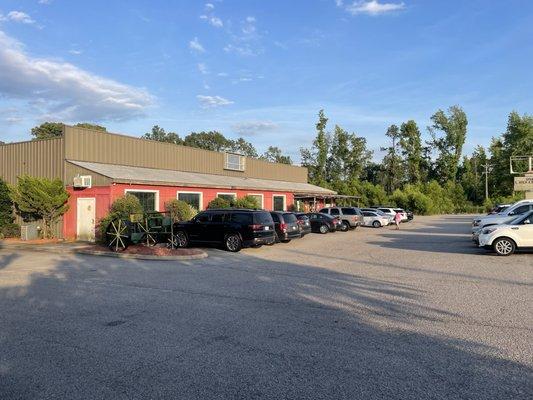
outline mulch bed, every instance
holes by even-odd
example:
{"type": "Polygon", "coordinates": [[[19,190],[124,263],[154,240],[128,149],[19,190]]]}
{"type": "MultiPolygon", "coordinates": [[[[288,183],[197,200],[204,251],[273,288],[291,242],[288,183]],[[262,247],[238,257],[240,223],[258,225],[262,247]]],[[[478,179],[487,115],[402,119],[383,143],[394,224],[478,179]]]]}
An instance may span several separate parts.
{"type": "Polygon", "coordinates": [[[25,244],[40,245],[40,244],[44,245],[51,244],[65,243],[67,242],[63,239],[59,239],[55,238],[51,239],[42,239],[26,240],[22,240],[19,238],[7,238],[2,240],[5,241],[3,242],[10,244],[25,244]]]}
{"type": "MultiPolygon", "coordinates": [[[[119,253],[124,254],[143,255],[160,256],[185,256],[202,254],[203,252],[200,250],[192,248],[188,248],[170,249],[166,247],[161,246],[157,246],[149,247],[142,245],[130,245],[129,247],[119,253]]],[[[100,245],[95,245],[91,246],[88,246],[82,250],[93,250],[114,253],[108,247],[100,245]]]]}

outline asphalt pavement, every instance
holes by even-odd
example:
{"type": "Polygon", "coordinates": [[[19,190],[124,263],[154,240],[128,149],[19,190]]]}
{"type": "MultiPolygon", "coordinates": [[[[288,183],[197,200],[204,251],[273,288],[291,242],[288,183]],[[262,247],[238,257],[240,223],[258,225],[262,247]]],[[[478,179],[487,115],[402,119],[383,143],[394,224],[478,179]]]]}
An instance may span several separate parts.
{"type": "Polygon", "coordinates": [[[533,253],[499,257],[475,247],[469,240],[469,216],[420,217],[396,230],[367,228],[324,235],[314,234],[290,243],[244,250],[237,255],[211,248],[207,259],[173,262],[131,260],[83,255],[0,249],[0,399],[440,399],[533,399],[533,253]]]}

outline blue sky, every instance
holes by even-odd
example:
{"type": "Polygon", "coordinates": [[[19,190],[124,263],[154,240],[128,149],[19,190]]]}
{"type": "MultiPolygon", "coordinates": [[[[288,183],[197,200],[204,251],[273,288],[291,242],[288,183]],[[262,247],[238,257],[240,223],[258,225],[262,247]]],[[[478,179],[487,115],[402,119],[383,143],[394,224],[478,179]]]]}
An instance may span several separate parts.
{"type": "Polygon", "coordinates": [[[415,118],[425,133],[432,112],[456,104],[463,106],[470,120],[466,151],[505,131],[508,112],[532,113],[533,105],[533,2],[525,1],[334,0],[298,1],[134,1],[0,0],[0,139],[5,141],[28,140],[31,127],[45,120],[61,120],[68,123],[93,122],[105,125],[111,131],[140,136],[156,124],[185,136],[189,131],[218,130],[230,137],[244,136],[262,150],[269,145],[277,145],[297,159],[299,147],[311,144],[318,110],[323,107],[331,122],[367,138],[370,148],[376,150],[385,143],[386,126],[415,118]]]}

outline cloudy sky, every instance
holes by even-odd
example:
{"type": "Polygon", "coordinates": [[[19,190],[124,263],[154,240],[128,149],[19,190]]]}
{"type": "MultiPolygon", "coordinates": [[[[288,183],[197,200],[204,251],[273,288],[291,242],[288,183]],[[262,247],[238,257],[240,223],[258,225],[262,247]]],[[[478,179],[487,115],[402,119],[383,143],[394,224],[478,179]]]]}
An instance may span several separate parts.
{"type": "Polygon", "coordinates": [[[367,138],[372,150],[384,145],[386,126],[413,118],[425,129],[433,112],[457,103],[465,109],[470,121],[467,151],[477,144],[484,144],[504,130],[508,112],[533,113],[533,2],[525,1],[334,0],[266,1],[226,0],[196,1],[134,1],[0,0],[0,141],[28,140],[31,127],[43,121],[94,122],[107,126],[110,131],[140,135],[156,124],[185,136],[189,131],[218,130],[230,137],[244,136],[262,150],[270,144],[280,146],[297,159],[298,148],[312,142],[317,111],[324,107],[332,125],[336,123],[367,138]]]}

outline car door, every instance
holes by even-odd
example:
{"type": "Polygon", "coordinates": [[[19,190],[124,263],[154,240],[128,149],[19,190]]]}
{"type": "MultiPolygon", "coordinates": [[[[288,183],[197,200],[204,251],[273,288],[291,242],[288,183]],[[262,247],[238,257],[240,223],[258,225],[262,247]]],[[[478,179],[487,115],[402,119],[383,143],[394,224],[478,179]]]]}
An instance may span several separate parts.
{"type": "Polygon", "coordinates": [[[222,243],[223,242],[226,229],[227,219],[229,215],[225,212],[221,211],[216,211],[212,213],[210,221],[207,223],[206,234],[206,240],[210,242],[222,243]]]}
{"type": "Polygon", "coordinates": [[[200,242],[204,242],[208,241],[207,229],[210,219],[211,214],[207,212],[203,212],[194,217],[190,225],[188,230],[189,238],[192,241],[200,242]]]}
{"type": "Polygon", "coordinates": [[[533,247],[533,214],[528,215],[519,225],[512,226],[513,233],[517,236],[519,240],[518,247],[533,247]]]}

